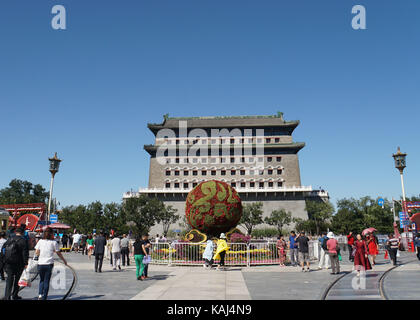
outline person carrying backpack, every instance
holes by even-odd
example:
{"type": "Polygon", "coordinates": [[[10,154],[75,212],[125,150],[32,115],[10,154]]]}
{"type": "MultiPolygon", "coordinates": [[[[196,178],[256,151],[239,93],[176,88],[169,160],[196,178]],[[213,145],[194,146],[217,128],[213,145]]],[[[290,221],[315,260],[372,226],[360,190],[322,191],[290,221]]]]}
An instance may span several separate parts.
{"type": "Polygon", "coordinates": [[[329,267],[329,263],[330,257],[328,253],[327,244],[327,242],[329,239],[326,232],[323,232],[321,237],[318,239],[321,245],[320,254],[319,264],[318,269],[322,270],[322,265],[324,264],[325,269],[328,269],[329,267]],[[325,265],[324,263],[325,260],[325,265]]]}
{"type": "Polygon", "coordinates": [[[2,249],[4,260],[5,265],[4,266],[7,276],[4,300],[9,300],[13,297],[13,300],[18,300],[22,299],[18,294],[19,289],[18,284],[21,275],[23,271],[27,266],[29,257],[29,251],[28,244],[26,240],[23,236],[25,230],[21,227],[16,230],[16,234],[8,239],[4,244],[2,249]]]}

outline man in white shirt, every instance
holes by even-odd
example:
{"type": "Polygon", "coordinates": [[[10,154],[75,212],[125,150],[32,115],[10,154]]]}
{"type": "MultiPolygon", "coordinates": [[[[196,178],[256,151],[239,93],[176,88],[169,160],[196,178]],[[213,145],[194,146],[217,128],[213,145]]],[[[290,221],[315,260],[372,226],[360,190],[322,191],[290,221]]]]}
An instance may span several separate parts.
{"type": "Polygon", "coordinates": [[[73,236],[73,248],[76,253],[78,253],[79,249],[80,239],[81,239],[81,235],[76,231],[76,232],[73,236]]]}
{"type": "Polygon", "coordinates": [[[115,233],[114,236],[114,237],[111,242],[112,249],[111,250],[113,258],[113,270],[117,270],[116,269],[117,264],[120,271],[121,269],[121,242],[120,237],[119,239],[115,233]]]}

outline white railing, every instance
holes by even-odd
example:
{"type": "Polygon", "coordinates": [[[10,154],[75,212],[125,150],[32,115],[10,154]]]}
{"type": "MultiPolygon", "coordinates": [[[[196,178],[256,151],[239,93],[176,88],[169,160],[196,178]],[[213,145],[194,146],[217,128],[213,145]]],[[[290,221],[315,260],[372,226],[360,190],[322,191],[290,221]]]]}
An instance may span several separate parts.
{"type": "MultiPolygon", "coordinates": [[[[259,187],[251,188],[242,188],[239,186],[234,188],[240,193],[247,193],[247,192],[251,193],[278,192],[313,192],[312,186],[304,186],[282,187],[281,188],[275,187],[271,187],[257,188],[259,187]]],[[[193,188],[140,188],[138,192],[125,192],[123,196],[125,198],[136,197],[143,193],[186,193],[190,192],[193,188]]],[[[240,180],[237,180],[236,183],[240,183],[240,180]]],[[[258,183],[258,180],[254,181],[258,183]]],[[[182,181],[179,182],[182,183],[182,181]]]]}
{"type": "MultiPolygon", "coordinates": [[[[246,266],[269,265],[280,264],[280,258],[276,246],[276,242],[267,241],[265,242],[235,243],[228,243],[229,249],[225,258],[225,265],[229,266],[246,266]]],[[[197,266],[204,264],[203,254],[206,244],[204,243],[176,242],[160,242],[152,244],[151,259],[152,264],[168,265],[197,266]]],[[[310,259],[318,259],[315,255],[318,251],[314,250],[314,244],[318,245],[317,241],[310,241],[309,246],[309,253],[310,259]]],[[[290,260],[289,250],[286,250],[286,261],[290,260]]],[[[213,263],[218,264],[219,260],[213,263]]]]}

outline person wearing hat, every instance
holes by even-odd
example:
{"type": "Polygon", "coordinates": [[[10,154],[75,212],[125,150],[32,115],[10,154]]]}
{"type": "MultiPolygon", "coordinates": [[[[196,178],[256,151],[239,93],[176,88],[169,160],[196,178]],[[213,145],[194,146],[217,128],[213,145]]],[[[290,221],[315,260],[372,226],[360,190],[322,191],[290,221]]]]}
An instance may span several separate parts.
{"type": "Polygon", "coordinates": [[[329,232],[327,235],[328,238],[327,243],[328,254],[329,254],[331,262],[332,273],[330,274],[339,274],[340,270],[339,261],[338,255],[339,251],[338,241],[337,240],[332,232],[329,232]]]}
{"type": "Polygon", "coordinates": [[[219,265],[216,270],[220,270],[220,269],[222,266],[224,271],[225,267],[225,257],[226,253],[229,248],[227,245],[226,239],[226,235],[223,233],[221,233],[218,241],[217,242],[217,247],[216,252],[213,258],[213,260],[220,260],[219,265]]]}

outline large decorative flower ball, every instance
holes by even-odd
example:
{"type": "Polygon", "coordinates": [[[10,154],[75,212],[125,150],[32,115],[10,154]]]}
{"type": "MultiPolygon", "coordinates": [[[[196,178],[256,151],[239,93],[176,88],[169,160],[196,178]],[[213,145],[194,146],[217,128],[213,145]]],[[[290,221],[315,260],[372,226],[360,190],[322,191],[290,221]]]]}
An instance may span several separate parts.
{"type": "Polygon", "coordinates": [[[226,183],[221,181],[211,180],[199,184],[188,194],[186,202],[186,218],[191,227],[207,234],[217,236],[221,233],[225,233],[238,225],[242,215],[242,207],[241,200],[236,190],[226,183]]]}

